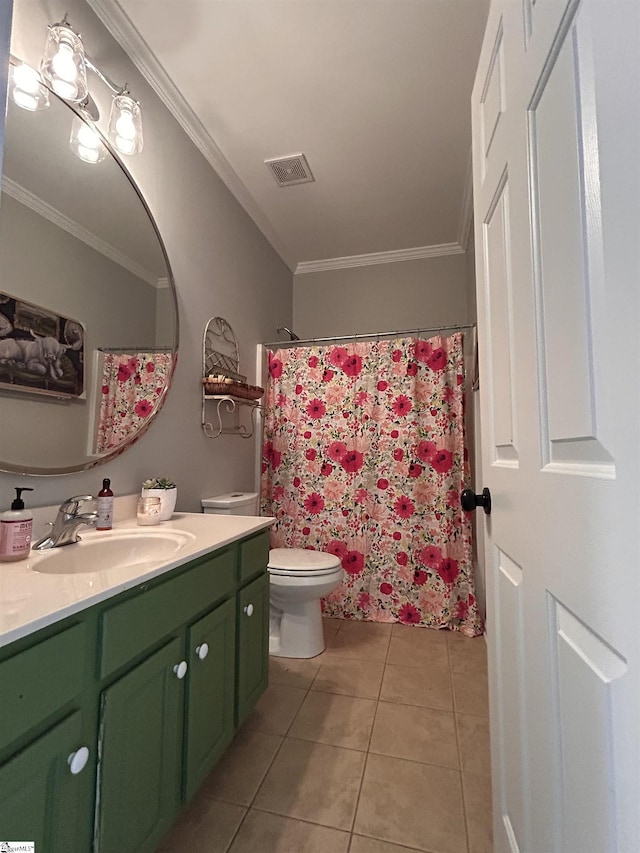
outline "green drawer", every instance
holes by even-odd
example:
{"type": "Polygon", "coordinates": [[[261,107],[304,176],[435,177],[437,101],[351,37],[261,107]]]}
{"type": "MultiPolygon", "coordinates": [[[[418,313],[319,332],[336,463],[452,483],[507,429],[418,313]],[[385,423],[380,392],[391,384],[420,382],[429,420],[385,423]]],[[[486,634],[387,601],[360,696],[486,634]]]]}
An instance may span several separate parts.
{"type": "Polygon", "coordinates": [[[238,574],[238,580],[241,585],[256,576],[265,571],[268,563],[270,544],[270,534],[268,529],[253,537],[240,543],[240,556],[238,574]]]}
{"type": "Polygon", "coordinates": [[[157,642],[167,637],[172,631],[235,590],[236,548],[230,548],[205,560],[178,576],[170,579],[104,612],[101,618],[101,647],[100,676],[105,677],[157,642]]]}
{"type": "Polygon", "coordinates": [[[79,623],[7,659],[0,664],[0,749],[48,717],[82,692],[86,672],[85,657],[88,648],[87,627],[84,623],[79,623]]]}

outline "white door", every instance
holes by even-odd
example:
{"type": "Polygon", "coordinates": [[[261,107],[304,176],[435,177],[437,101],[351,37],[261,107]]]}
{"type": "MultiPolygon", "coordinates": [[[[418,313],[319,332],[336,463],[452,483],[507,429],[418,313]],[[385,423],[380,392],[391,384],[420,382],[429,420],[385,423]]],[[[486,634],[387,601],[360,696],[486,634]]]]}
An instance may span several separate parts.
{"type": "Polygon", "coordinates": [[[640,1],[630,0],[499,0],[492,4],[473,95],[474,176],[484,482],[492,493],[493,511],[485,522],[495,853],[639,853],[640,623],[640,403],[640,1]]]}

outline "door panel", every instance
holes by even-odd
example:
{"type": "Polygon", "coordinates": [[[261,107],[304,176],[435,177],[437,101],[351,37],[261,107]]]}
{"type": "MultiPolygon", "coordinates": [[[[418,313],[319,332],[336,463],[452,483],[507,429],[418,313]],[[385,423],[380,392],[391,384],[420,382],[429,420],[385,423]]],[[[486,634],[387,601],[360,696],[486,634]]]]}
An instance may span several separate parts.
{"type": "Polygon", "coordinates": [[[640,753],[636,733],[640,706],[640,632],[636,603],[640,598],[640,401],[638,327],[640,315],[640,98],[640,4],[623,0],[493,0],[472,99],[480,368],[483,484],[492,489],[493,513],[483,522],[486,539],[495,851],[501,853],[637,853],[639,849],[640,753]]]}

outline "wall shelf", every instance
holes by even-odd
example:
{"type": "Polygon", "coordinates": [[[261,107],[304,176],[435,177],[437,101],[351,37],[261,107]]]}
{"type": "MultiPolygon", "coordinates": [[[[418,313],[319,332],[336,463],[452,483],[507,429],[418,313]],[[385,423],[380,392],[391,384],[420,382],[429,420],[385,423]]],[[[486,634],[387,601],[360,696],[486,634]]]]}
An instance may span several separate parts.
{"type": "Polygon", "coordinates": [[[246,376],[239,373],[238,345],[234,331],[227,321],[220,317],[213,317],[207,323],[204,330],[202,355],[203,373],[201,420],[203,432],[210,438],[216,438],[224,434],[238,435],[243,438],[252,438],[256,427],[256,411],[263,407],[259,400],[233,393],[207,393],[204,382],[208,378],[216,377],[214,387],[224,387],[223,381],[235,383],[239,391],[243,390],[248,394],[253,390],[259,393],[261,390],[246,385],[246,376]],[[240,422],[240,410],[247,408],[250,413],[250,426],[240,422]],[[207,420],[207,403],[213,403],[215,410],[215,415],[211,420],[207,420]],[[235,416],[233,425],[225,425],[223,416],[228,413],[235,416]],[[244,384],[244,389],[239,388],[244,384]]]}

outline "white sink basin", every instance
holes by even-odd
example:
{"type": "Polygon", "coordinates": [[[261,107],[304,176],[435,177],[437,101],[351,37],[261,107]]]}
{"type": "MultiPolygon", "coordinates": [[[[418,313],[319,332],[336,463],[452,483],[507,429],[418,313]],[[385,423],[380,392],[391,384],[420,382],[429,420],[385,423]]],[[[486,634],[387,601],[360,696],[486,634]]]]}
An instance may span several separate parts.
{"type": "Polygon", "coordinates": [[[173,530],[154,530],[136,528],[97,533],[80,534],[80,542],[41,552],[34,558],[32,567],[35,572],[50,574],[79,574],[100,572],[105,570],[137,566],[141,567],[159,565],[169,562],[180,555],[181,551],[195,540],[195,536],[188,532],[173,530]]]}

